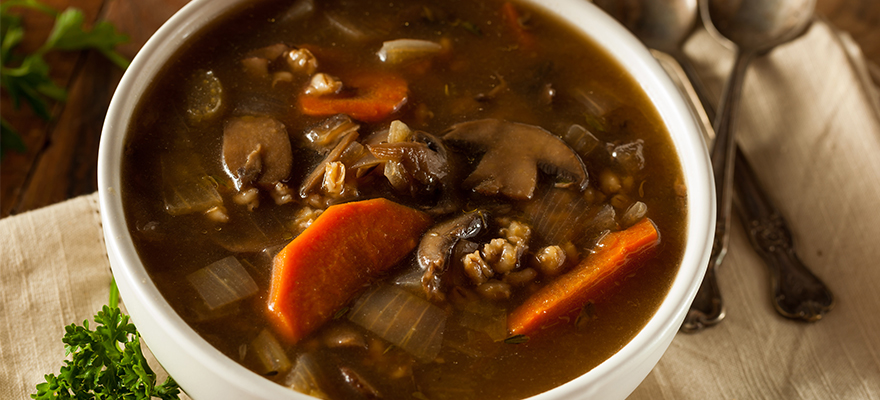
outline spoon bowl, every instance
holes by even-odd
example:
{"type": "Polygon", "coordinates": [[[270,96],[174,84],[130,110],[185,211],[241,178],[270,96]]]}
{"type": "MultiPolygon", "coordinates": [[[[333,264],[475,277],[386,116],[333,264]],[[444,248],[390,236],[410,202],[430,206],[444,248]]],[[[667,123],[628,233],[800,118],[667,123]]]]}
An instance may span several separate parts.
{"type": "Polygon", "coordinates": [[[696,26],[698,11],[698,0],[595,0],[595,4],[621,23],[647,46],[674,56],[680,53],[681,46],[691,34],[696,26]]]}
{"type": "Polygon", "coordinates": [[[709,32],[730,41],[742,52],[751,51],[762,52],[793,39],[802,33],[812,20],[816,0],[746,0],[740,1],[718,0],[702,0],[703,4],[700,8],[703,20],[709,32]]]}

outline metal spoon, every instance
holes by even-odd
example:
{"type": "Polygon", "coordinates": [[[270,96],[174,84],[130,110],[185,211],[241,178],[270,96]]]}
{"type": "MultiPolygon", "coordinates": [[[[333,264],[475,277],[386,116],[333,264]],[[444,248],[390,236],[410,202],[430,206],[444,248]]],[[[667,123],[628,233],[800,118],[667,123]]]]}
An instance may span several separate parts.
{"type": "MultiPolygon", "coordinates": [[[[701,0],[700,6],[703,22],[709,31],[730,41],[737,46],[736,59],[730,76],[725,86],[719,108],[719,117],[715,120],[714,127],[716,136],[711,153],[717,190],[718,212],[716,223],[716,234],[709,271],[720,265],[727,251],[732,200],[733,178],[736,153],[735,138],[736,119],[745,75],[749,63],[756,55],[768,52],[776,46],[793,39],[803,32],[812,20],[816,0],[701,0]]],[[[812,290],[815,285],[804,286],[791,293],[780,293],[780,273],[797,271],[788,278],[814,278],[820,287],[824,287],[792,254],[790,236],[787,230],[779,229],[781,218],[774,218],[776,225],[764,224],[772,229],[769,236],[780,240],[770,243],[776,247],[766,247],[760,242],[753,241],[770,266],[775,294],[776,308],[786,316],[812,314],[804,320],[819,317],[830,307],[833,300],[829,291],[817,302],[809,301],[805,307],[795,305],[793,314],[787,311],[791,307],[792,297],[812,290]]],[[[712,316],[692,307],[684,324],[699,329],[712,321],[712,316]]],[[[759,196],[763,200],[759,202],[742,201],[745,211],[754,211],[760,208],[748,208],[754,204],[768,205],[766,196],[759,196]]],[[[738,185],[746,194],[753,193],[758,185],[738,185]]],[[[777,211],[772,206],[763,208],[765,217],[777,211]]],[[[718,288],[706,287],[707,291],[718,288]]]]}

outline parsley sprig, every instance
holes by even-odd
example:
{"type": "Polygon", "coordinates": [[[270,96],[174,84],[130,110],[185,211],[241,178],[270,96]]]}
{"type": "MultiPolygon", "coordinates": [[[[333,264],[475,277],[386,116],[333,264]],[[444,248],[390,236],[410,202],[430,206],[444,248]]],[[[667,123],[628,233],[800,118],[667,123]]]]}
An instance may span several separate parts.
{"type": "Polygon", "coordinates": [[[65,345],[66,355],[72,356],[62,366],[58,375],[52,374],[45,375],[45,382],[36,385],[37,393],[30,398],[43,400],[52,399],[120,399],[147,400],[154,397],[166,400],[177,399],[180,391],[177,383],[169,376],[163,384],[156,384],[156,375],[149,366],[141,350],[140,336],[134,325],[129,322],[129,316],[122,313],[118,307],[118,291],[114,282],[111,288],[110,304],[105,306],[95,315],[94,320],[97,325],[94,330],[89,330],[89,320],[84,320],[82,327],[72,324],[66,327],[62,341],[65,345]]]}
{"type": "MultiPolygon", "coordinates": [[[[35,114],[44,120],[50,120],[49,100],[66,101],[67,91],[53,82],[50,77],[50,66],[42,56],[51,51],[74,51],[90,49],[97,50],[116,65],[123,69],[127,68],[129,62],[113,49],[119,44],[126,42],[129,38],[117,32],[112,24],[106,21],[99,21],[89,30],[85,30],[85,15],[80,9],[68,8],[61,13],[36,0],[10,0],[0,4],[0,64],[0,85],[9,95],[16,109],[20,108],[22,100],[28,103],[35,114]],[[45,42],[33,53],[24,56],[13,51],[22,41],[25,35],[25,30],[20,16],[9,11],[12,7],[29,8],[54,16],[55,20],[53,28],[45,42]]],[[[27,149],[18,132],[4,119],[0,119],[0,160],[8,150],[23,152],[27,149]]]]}

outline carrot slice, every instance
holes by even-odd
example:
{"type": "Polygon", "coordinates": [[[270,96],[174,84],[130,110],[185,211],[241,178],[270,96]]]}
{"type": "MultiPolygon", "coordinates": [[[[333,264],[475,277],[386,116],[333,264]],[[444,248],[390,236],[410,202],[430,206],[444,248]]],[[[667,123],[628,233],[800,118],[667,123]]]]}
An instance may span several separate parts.
{"type": "Polygon", "coordinates": [[[561,276],[532,295],[508,316],[508,329],[512,335],[531,335],[540,330],[555,324],[569,316],[576,315],[591,298],[627,275],[641,264],[638,259],[640,255],[653,248],[661,241],[656,227],[650,219],[645,218],[638,223],[625,230],[608,234],[600,243],[595,252],[583,260],[572,270],[561,276]]]}
{"type": "Polygon", "coordinates": [[[505,2],[502,6],[502,16],[508,26],[512,31],[518,43],[525,49],[531,49],[535,44],[535,37],[522,25],[520,13],[513,4],[509,2],[505,2]]]}
{"type": "Polygon", "coordinates": [[[422,234],[432,223],[431,218],[423,212],[383,199],[373,199],[330,206],[301,234],[275,256],[267,309],[269,318],[278,333],[290,343],[295,343],[322,325],[369,284],[399,262],[416,247],[422,234]]]}
{"type": "Polygon", "coordinates": [[[304,95],[299,97],[300,109],[304,114],[312,116],[329,116],[337,114],[346,114],[355,119],[366,122],[380,122],[398,110],[405,104],[408,94],[408,83],[400,76],[389,74],[367,74],[353,77],[345,82],[345,86],[356,88],[354,96],[344,97],[337,95],[326,95],[322,96],[310,95],[304,95]]]}

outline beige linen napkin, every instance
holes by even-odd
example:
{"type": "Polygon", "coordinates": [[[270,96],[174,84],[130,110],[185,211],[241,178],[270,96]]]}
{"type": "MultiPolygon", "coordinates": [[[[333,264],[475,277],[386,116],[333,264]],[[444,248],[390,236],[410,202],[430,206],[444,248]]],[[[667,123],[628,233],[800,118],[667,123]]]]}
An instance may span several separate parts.
{"type": "Polygon", "coordinates": [[[111,276],[102,233],[97,193],[34,211],[0,220],[0,323],[0,399],[25,399],[35,392],[35,386],[48,373],[58,373],[64,356],[64,345],[61,341],[66,325],[92,318],[108,300],[111,276]]]}
{"type": "MultiPolygon", "coordinates": [[[[730,253],[718,276],[728,307],[728,318],[719,325],[698,334],[678,334],[667,353],[630,399],[880,399],[880,257],[880,124],[842,47],[825,24],[817,24],[805,37],[754,62],[747,77],[740,123],[740,142],[763,183],[792,226],[798,250],[806,263],[831,286],[837,296],[836,309],[815,325],[792,322],[777,316],[770,305],[766,272],[737,222],[734,226],[730,253]]],[[[57,373],[63,358],[63,326],[90,318],[106,302],[110,278],[95,194],[0,221],[0,399],[26,399],[46,373],[57,373]]],[[[732,54],[700,31],[687,47],[716,97],[732,60],[732,54]]]]}
{"type": "MultiPolygon", "coordinates": [[[[836,296],[836,307],[821,321],[810,324],[789,321],[777,315],[771,305],[767,272],[760,258],[755,254],[739,221],[735,221],[728,256],[718,272],[719,285],[727,305],[727,318],[719,325],[696,334],[678,334],[665,355],[640,387],[630,396],[630,400],[655,399],[880,399],[880,206],[880,123],[873,107],[872,88],[864,88],[841,43],[829,26],[819,21],[802,38],[755,60],[747,74],[738,129],[738,140],[763,185],[792,227],[796,249],[804,262],[831,287],[836,296]]],[[[734,55],[701,30],[687,43],[686,49],[712,92],[719,97],[734,55]]]]}

